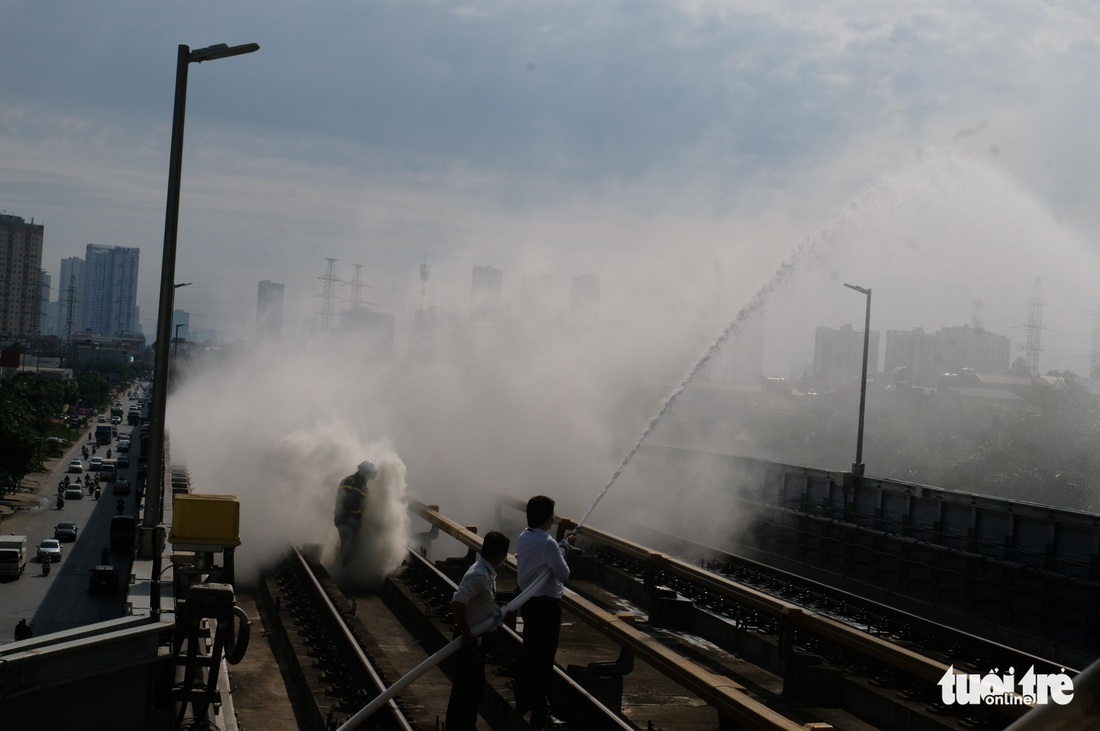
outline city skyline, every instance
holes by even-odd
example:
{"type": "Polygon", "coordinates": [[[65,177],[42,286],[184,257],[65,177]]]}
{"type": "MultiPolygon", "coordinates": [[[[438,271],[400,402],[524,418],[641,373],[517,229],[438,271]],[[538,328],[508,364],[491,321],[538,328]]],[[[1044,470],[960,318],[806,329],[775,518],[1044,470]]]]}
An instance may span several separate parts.
{"type": "MultiPolygon", "coordinates": [[[[506,272],[491,265],[473,265],[467,316],[474,319],[522,314],[552,314],[553,308],[548,305],[554,298],[555,282],[552,274],[542,272],[524,272],[517,291],[512,289],[512,298],[502,299],[506,272]]],[[[894,343],[894,351],[924,349],[924,361],[938,346],[933,344],[952,331],[973,331],[997,339],[997,359],[1007,361],[1003,368],[990,368],[988,372],[1007,372],[1008,364],[1026,356],[1026,344],[1021,341],[1014,346],[1007,336],[962,324],[940,326],[927,334],[921,325],[907,330],[886,329],[886,349],[883,355],[879,346],[880,328],[872,328],[872,370],[887,371],[899,364],[890,362],[891,339],[906,338],[904,346],[894,343]],[[933,345],[919,345],[908,340],[924,338],[933,345]]],[[[71,316],[83,326],[78,331],[98,332],[76,302],[73,313],[66,314],[68,296],[80,293],[90,280],[103,278],[103,273],[89,278],[83,258],[71,257],[62,261],[56,301],[43,303],[58,321],[58,332],[44,333],[61,335],[62,323],[71,316]],[[63,288],[60,283],[68,278],[71,286],[63,288]]],[[[279,343],[282,338],[283,303],[285,284],[262,280],[259,285],[256,307],[255,329],[252,337],[244,340],[254,345],[279,343]]],[[[411,338],[417,325],[415,315],[399,326],[392,314],[373,311],[356,301],[357,294],[350,299],[341,295],[332,301],[343,306],[338,310],[340,331],[373,331],[377,327],[363,325],[365,317],[372,321],[383,318],[382,328],[389,333],[384,339],[393,349],[397,332],[402,332],[401,339],[411,338]]],[[[566,292],[564,284],[559,282],[559,311],[584,309],[592,313],[598,310],[600,283],[599,274],[573,275],[566,292]]],[[[848,341],[855,337],[862,338],[862,333],[847,322],[838,329],[816,324],[812,359],[813,373],[827,375],[820,364],[836,358],[837,343],[845,340],[844,332],[849,331],[848,341]],[[833,332],[832,338],[841,338],[830,345],[822,345],[822,331],[833,332]],[[822,353],[834,353],[826,358],[822,353]]],[[[94,258],[106,260],[120,256],[131,264],[128,273],[136,279],[138,250],[87,244],[86,251],[94,258]]],[[[795,378],[798,371],[796,364],[787,363],[772,371],[762,366],[761,375],[795,378]]],[[[930,386],[939,370],[926,362],[912,369],[921,372],[920,380],[930,386]]],[[[211,341],[223,341],[226,333],[215,328],[202,327],[195,331],[211,341]]],[[[190,340],[190,312],[177,308],[173,314],[173,326],[182,313],[187,334],[179,337],[190,340]]],[[[360,279],[346,280],[337,276],[334,280],[336,284],[354,286],[360,293],[366,284],[360,279]]],[[[858,358],[849,354],[837,371],[850,374],[858,358]]],[[[43,269],[40,290],[45,298],[52,278],[50,273],[43,269]]],[[[1091,367],[1064,368],[1089,378],[1091,367]]],[[[1042,303],[1034,292],[1029,303],[1041,314],[1042,303]]],[[[41,310],[40,321],[45,322],[47,310],[41,310]]],[[[1040,321],[1038,330],[1028,336],[1036,336],[1038,331],[1046,329],[1040,321]]],[[[131,292],[137,288],[135,280],[128,285],[131,292]]],[[[1092,342],[1096,342],[1098,331],[1091,332],[1092,342]]],[[[1039,369],[1038,375],[1058,368],[1039,369]]],[[[1100,354],[1090,353],[1093,364],[1100,354]]],[[[754,337],[762,338],[765,327],[754,337]]],[[[361,267],[356,266],[356,277],[360,276],[361,267]]],[[[151,342],[150,333],[141,333],[151,342]]],[[[763,348],[760,342],[753,346],[763,348]]],[[[461,316],[458,310],[450,311],[461,316]]]]}
{"type": "MultiPolygon", "coordinates": [[[[552,275],[558,298],[574,276],[600,276],[600,318],[703,347],[790,261],[795,265],[769,308],[768,369],[810,360],[813,321],[853,321],[861,303],[839,287],[845,280],[876,290],[873,326],[884,331],[950,321],[1021,334],[1033,277],[1046,281],[1045,367],[1082,369],[1096,303],[1100,179],[1088,161],[1100,155],[1100,142],[1087,128],[1100,96],[1087,72],[1100,57],[1100,8],[1061,1],[960,5],[941,1],[783,5],[659,2],[588,7],[536,2],[524,6],[336,3],[322,15],[291,3],[240,3],[206,11],[129,5],[125,28],[85,5],[64,0],[54,13],[32,4],[5,8],[11,39],[0,48],[0,62],[14,71],[0,79],[0,208],[45,224],[49,235],[42,266],[56,278],[60,264],[91,241],[145,250],[137,298],[143,332],[153,332],[165,211],[176,46],[259,43],[259,52],[190,67],[176,271],[190,286],[178,291],[175,305],[192,313],[194,329],[223,330],[233,341],[254,336],[256,281],[284,283],[285,335],[297,337],[317,309],[325,257],[360,268],[364,303],[407,323],[422,305],[457,309],[468,300],[471,265],[492,265],[510,274],[501,298],[515,300],[525,273],[552,275]],[[422,297],[420,264],[432,271],[422,297]],[[814,253],[792,261],[803,245],[814,253]]],[[[670,345],[668,354],[682,368],[694,355],[670,345]]]]}

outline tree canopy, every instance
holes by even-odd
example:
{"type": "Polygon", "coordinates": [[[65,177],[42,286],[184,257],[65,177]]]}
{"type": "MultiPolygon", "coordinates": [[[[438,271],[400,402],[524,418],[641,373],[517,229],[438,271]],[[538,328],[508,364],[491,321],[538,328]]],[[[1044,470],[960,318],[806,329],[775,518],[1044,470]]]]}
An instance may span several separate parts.
{"type": "Polygon", "coordinates": [[[69,407],[78,403],[81,396],[76,384],[41,379],[34,373],[19,373],[12,377],[0,379],[0,443],[3,447],[0,451],[0,494],[19,486],[25,474],[41,468],[45,441],[51,435],[67,434],[67,430],[60,423],[59,417],[69,407]]]}
{"type": "MultiPolygon", "coordinates": [[[[1096,511],[1100,501],[1100,403],[1076,375],[1066,371],[1053,383],[1037,378],[1017,401],[963,397],[956,391],[927,392],[921,389],[869,386],[865,421],[863,458],[869,475],[1077,510],[1096,511]]],[[[854,459],[858,416],[858,384],[802,400],[792,411],[754,415],[749,428],[758,452],[753,456],[826,469],[847,469],[854,459]]]]}

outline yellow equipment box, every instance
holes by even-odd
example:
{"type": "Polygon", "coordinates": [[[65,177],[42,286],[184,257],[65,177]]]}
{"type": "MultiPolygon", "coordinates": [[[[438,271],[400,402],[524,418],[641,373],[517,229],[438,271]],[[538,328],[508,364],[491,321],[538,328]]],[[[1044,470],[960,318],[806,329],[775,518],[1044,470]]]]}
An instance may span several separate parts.
{"type": "Polygon", "coordinates": [[[174,494],[173,499],[173,518],[169,541],[175,544],[206,546],[237,547],[241,543],[239,530],[240,505],[237,497],[232,495],[186,494],[174,494]]]}

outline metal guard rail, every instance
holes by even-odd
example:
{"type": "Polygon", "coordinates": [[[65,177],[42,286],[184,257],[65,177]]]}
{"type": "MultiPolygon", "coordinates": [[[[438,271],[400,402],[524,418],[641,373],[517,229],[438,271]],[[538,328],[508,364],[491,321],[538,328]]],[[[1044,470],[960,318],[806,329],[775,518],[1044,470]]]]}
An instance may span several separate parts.
{"type": "MultiPolygon", "coordinates": [[[[730,679],[709,672],[686,660],[663,646],[659,642],[632,627],[624,621],[567,589],[562,601],[568,609],[602,634],[653,666],[666,676],[716,709],[721,715],[752,728],[770,731],[799,731],[810,727],[818,731],[829,731],[833,726],[819,723],[803,726],[790,720],[747,695],[745,688],[730,679]]],[[[469,548],[480,550],[481,538],[464,527],[440,514],[437,506],[430,506],[409,497],[409,510],[427,521],[469,548]]],[[[509,557],[506,563],[515,570],[515,558],[509,557]]],[[[563,525],[570,522],[559,518],[563,525]]],[[[586,527],[586,533],[594,532],[586,527]]]]}

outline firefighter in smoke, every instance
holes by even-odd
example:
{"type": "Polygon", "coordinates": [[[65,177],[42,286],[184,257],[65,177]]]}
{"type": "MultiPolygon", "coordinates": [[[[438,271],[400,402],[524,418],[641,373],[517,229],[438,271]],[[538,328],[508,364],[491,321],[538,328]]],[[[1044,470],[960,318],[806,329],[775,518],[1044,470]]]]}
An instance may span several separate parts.
{"type": "Polygon", "coordinates": [[[347,565],[353,558],[357,550],[359,533],[368,492],[367,483],[378,474],[373,461],[366,460],[359,464],[356,472],[342,479],[338,487],[334,515],[334,523],[338,530],[340,541],[340,565],[347,565]]]}

